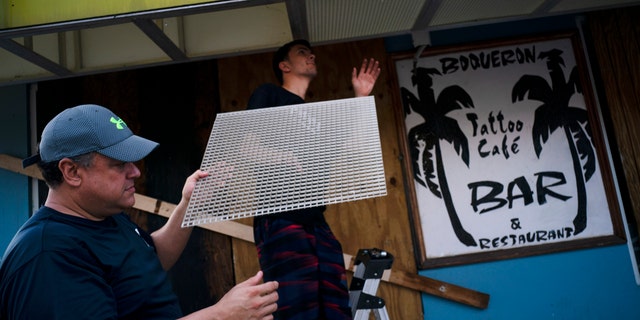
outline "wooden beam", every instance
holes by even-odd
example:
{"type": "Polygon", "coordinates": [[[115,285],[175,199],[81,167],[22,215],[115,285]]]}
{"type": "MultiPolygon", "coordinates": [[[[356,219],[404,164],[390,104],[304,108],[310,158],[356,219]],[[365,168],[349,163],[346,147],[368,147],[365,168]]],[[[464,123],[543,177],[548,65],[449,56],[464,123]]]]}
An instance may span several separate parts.
{"type": "Polygon", "coordinates": [[[71,71],[56,63],[41,55],[29,48],[11,39],[0,39],[0,47],[3,48],[12,53],[58,76],[69,76],[73,74],[71,71]]]}
{"type": "Polygon", "coordinates": [[[309,40],[308,24],[306,10],[306,0],[285,0],[288,15],[293,39],[304,39],[309,40]]]}
{"type": "Polygon", "coordinates": [[[149,19],[134,19],[133,23],[141,30],[159,47],[174,61],[184,61],[188,59],[187,55],[159,28],[153,20],[149,19]]]}
{"type": "MultiPolygon", "coordinates": [[[[489,295],[484,293],[419,275],[395,269],[390,269],[386,271],[381,280],[389,283],[411,289],[481,309],[487,309],[489,301],[489,295]]],[[[252,227],[233,221],[222,221],[209,224],[198,225],[198,227],[236,238],[250,242],[254,241],[252,227]]],[[[136,193],[136,202],[133,208],[165,217],[169,217],[175,208],[175,204],[170,203],[136,193]]],[[[0,168],[29,176],[33,178],[43,179],[39,171],[34,165],[23,170],[21,159],[2,154],[0,154],[0,168]]],[[[344,253],[345,267],[351,272],[355,271],[355,256],[344,253]]]]}

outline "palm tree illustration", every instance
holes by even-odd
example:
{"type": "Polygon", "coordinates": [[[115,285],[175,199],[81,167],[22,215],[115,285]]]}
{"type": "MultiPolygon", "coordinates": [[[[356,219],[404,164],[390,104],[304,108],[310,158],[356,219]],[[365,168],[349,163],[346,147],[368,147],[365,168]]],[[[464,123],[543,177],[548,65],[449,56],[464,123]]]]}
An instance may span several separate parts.
{"type": "MultiPolygon", "coordinates": [[[[512,91],[512,102],[521,101],[526,98],[532,100],[542,102],[535,111],[532,134],[534,149],[539,159],[543,146],[555,130],[562,128],[568,143],[573,165],[573,169],[576,179],[577,213],[573,221],[574,229],[574,234],[580,234],[587,226],[587,203],[586,182],[591,178],[595,171],[596,165],[595,153],[591,142],[591,133],[590,128],[587,124],[588,119],[587,110],[569,105],[571,97],[576,93],[582,93],[577,67],[573,68],[567,80],[563,71],[564,61],[558,48],[539,53],[538,59],[545,60],[551,81],[551,85],[542,76],[532,75],[523,75],[515,84],[512,91]]],[[[537,199],[543,203],[547,201],[543,199],[537,199]]]]}
{"type": "Polygon", "coordinates": [[[457,214],[444,170],[440,140],[444,140],[451,144],[467,166],[469,166],[469,149],[467,139],[455,119],[445,116],[450,112],[457,109],[474,107],[471,97],[460,86],[454,85],[447,87],[441,91],[437,98],[432,88],[433,82],[431,75],[440,73],[437,69],[429,68],[418,68],[414,66],[412,73],[412,85],[417,87],[418,97],[405,88],[401,88],[401,93],[405,114],[409,114],[414,111],[424,118],[424,122],[410,129],[408,139],[413,167],[414,177],[420,184],[426,187],[437,197],[443,200],[456,237],[464,244],[468,246],[478,246],[471,234],[465,230],[457,214]]]}

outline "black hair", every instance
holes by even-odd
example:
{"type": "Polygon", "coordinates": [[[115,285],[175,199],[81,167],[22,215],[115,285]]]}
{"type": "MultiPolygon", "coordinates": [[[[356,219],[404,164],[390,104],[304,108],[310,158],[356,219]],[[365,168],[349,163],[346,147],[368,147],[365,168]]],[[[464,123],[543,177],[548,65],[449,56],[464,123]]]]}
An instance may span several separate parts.
{"type": "Polygon", "coordinates": [[[273,57],[272,67],[275,75],[280,84],[283,84],[283,76],[282,71],[279,67],[280,62],[287,60],[289,52],[292,47],[296,45],[302,45],[310,49],[311,49],[310,43],[306,40],[302,39],[298,39],[287,43],[280,47],[275,53],[273,57]]]}
{"type": "MultiPolygon", "coordinates": [[[[63,181],[62,173],[58,167],[60,160],[54,160],[56,161],[47,162],[41,161],[37,163],[38,167],[39,168],[45,182],[49,187],[54,189],[58,187],[63,181]]],[[[71,160],[83,167],[90,167],[92,164],[96,153],[94,152],[87,153],[72,157],[69,157],[71,160]]]]}

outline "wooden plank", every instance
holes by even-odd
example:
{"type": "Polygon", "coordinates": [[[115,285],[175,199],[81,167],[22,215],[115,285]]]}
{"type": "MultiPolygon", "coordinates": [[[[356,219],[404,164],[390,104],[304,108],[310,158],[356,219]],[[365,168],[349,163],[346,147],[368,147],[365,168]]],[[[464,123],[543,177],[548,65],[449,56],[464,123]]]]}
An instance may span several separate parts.
{"type": "MultiPolygon", "coordinates": [[[[219,221],[221,222],[199,225],[198,227],[250,242],[253,242],[253,232],[251,227],[232,221],[219,221]]],[[[136,209],[155,214],[168,218],[174,210],[176,205],[143,195],[135,194],[136,200],[134,207],[136,209]]]]}
{"type": "Polygon", "coordinates": [[[637,125],[640,120],[640,114],[638,107],[640,99],[638,94],[640,86],[638,75],[640,68],[640,63],[638,58],[639,50],[636,39],[640,31],[638,24],[633,22],[640,11],[640,7],[635,7],[606,12],[601,12],[590,15],[589,22],[593,45],[606,101],[606,107],[612,122],[610,135],[614,134],[616,146],[611,151],[619,154],[625,178],[623,183],[627,187],[632,210],[627,210],[627,214],[634,214],[636,222],[635,229],[640,229],[640,198],[636,195],[640,195],[640,149],[637,142],[640,132],[637,125]]]}
{"type": "MultiPolygon", "coordinates": [[[[381,280],[387,282],[436,296],[481,309],[487,308],[489,301],[489,295],[445,282],[411,273],[392,269],[384,270],[381,280]]],[[[355,272],[356,268],[355,261],[355,256],[344,254],[345,266],[350,272],[355,272]]]]}
{"type": "Polygon", "coordinates": [[[42,176],[37,166],[32,166],[25,168],[22,167],[22,160],[5,154],[0,154],[0,167],[7,170],[29,176],[29,177],[36,178],[42,180],[42,176]]]}
{"type": "MultiPolygon", "coordinates": [[[[390,273],[382,279],[385,282],[415,290],[481,309],[485,309],[488,307],[489,297],[487,294],[462,287],[426,277],[397,270],[391,269],[390,273]]],[[[252,227],[235,221],[222,221],[215,223],[200,225],[198,227],[226,235],[249,242],[253,242],[253,232],[252,227]]],[[[136,203],[133,208],[165,217],[169,217],[176,205],[171,203],[152,198],[144,195],[136,194],[136,203]]],[[[29,176],[33,178],[42,179],[37,167],[34,172],[33,167],[25,169],[22,168],[21,159],[16,158],[5,154],[0,154],[0,168],[6,169],[14,172],[29,176]]],[[[356,257],[348,254],[344,254],[345,265],[346,269],[353,272],[355,268],[354,262],[356,257]]]]}

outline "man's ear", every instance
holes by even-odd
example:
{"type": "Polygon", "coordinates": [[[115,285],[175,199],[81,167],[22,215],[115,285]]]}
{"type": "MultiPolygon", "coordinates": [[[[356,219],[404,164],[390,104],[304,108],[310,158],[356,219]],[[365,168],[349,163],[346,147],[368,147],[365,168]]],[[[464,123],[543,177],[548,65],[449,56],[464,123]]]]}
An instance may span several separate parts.
{"type": "Polygon", "coordinates": [[[289,63],[285,60],[280,62],[279,65],[280,70],[284,73],[290,72],[291,69],[289,63]]]}
{"type": "Polygon", "coordinates": [[[63,158],[58,162],[58,167],[62,174],[63,180],[67,183],[73,186],[77,186],[81,183],[82,179],[79,174],[78,170],[79,166],[75,162],[68,158],[63,158]]]}

